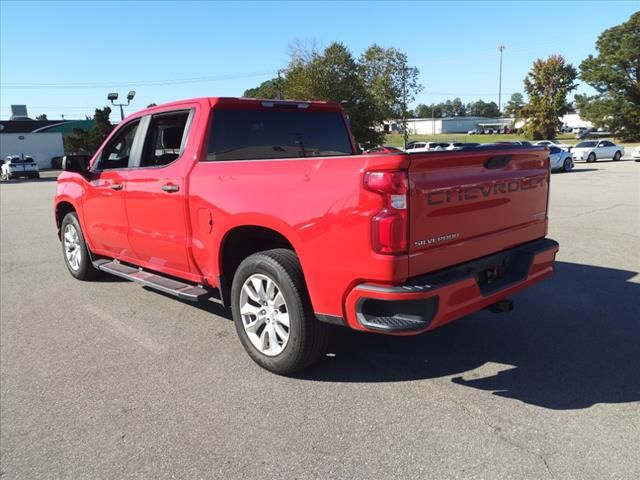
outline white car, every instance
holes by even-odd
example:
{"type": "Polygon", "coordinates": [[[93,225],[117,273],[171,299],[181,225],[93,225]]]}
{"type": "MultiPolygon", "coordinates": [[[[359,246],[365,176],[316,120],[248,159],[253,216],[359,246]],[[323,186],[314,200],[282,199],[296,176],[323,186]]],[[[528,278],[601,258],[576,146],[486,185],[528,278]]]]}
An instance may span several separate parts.
{"type": "Polygon", "coordinates": [[[534,144],[534,145],[539,146],[547,146],[549,147],[554,146],[559,148],[563,150],[570,151],[572,147],[572,146],[567,144],[563,144],[554,140],[543,140],[535,143],[534,144]]]}
{"type": "Polygon", "coordinates": [[[632,152],[631,156],[636,162],[640,162],[640,146],[637,146],[632,152]]]}
{"type": "Polygon", "coordinates": [[[447,142],[427,142],[415,141],[408,144],[405,150],[408,153],[412,153],[432,151],[439,151],[446,150],[451,144],[447,142]]]}
{"type": "Polygon", "coordinates": [[[0,175],[2,180],[8,180],[20,177],[33,178],[40,178],[38,166],[31,156],[25,156],[9,155],[0,168],[0,175]]]}
{"type": "Polygon", "coordinates": [[[572,170],[574,166],[573,159],[571,153],[556,146],[549,147],[550,170],[561,170],[565,172],[568,172],[572,170]]]}
{"type": "Polygon", "coordinates": [[[588,162],[593,162],[604,159],[610,159],[617,161],[621,159],[625,152],[623,147],[615,144],[608,140],[595,140],[591,141],[584,141],[577,144],[571,151],[573,160],[584,160],[588,162]]]}

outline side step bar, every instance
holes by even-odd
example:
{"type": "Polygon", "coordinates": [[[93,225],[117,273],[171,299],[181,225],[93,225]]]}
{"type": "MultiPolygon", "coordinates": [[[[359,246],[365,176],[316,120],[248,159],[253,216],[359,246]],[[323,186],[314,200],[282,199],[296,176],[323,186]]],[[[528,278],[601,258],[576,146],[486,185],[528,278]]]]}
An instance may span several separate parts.
{"type": "Polygon", "coordinates": [[[105,259],[97,259],[92,262],[95,268],[110,274],[118,276],[131,281],[134,281],[143,285],[175,296],[184,300],[197,302],[213,296],[212,292],[204,288],[165,277],[158,274],[148,272],[138,268],[126,265],[116,261],[105,259]]]}

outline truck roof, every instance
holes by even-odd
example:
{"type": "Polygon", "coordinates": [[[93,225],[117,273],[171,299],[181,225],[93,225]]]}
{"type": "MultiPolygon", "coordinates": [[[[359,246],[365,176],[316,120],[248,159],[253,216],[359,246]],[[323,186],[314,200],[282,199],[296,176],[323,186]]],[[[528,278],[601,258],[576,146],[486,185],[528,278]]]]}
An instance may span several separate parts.
{"type": "Polygon", "coordinates": [[[130,117],[138,116],[160,110],[164,110],[170,107],[177,107],[189,103],[198,103],[204,101],[208,101],[212,108],[216,106],[242,108],[271,108],[281,106],[291,108],[297,105],[302,109],[307,109],[315,111],[343,111],[339,103],[331,101],[317,101],[295,100],[261,99],[238,97],[199,97],[196,98],[180,100],[152,106],[135,112],[130,117]]]}

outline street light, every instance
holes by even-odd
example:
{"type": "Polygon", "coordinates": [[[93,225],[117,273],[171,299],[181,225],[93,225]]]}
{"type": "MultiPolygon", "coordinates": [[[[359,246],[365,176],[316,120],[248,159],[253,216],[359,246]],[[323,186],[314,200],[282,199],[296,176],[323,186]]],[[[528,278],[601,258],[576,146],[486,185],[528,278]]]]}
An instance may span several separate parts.
{"type": "Polygon", "coordinates": [[[135,96],[136,92],[132,90],[128,92],[127,97],[127,103],[114,103],[118,98],[119,94],[114,92],[108,94],[107,98],[111,103],[112,105],[120,107],[121,120],[124,120],[124,115],[123,106],[128,106],[135,96]]]}
{"type": "Polygon", "coordinates": [[[502,66],[503,52],[505,48],[505,45],[500,44],[499,46],[498,44],[498,50],[500,54],[500,58],[499,77],[499,86],[498,105],[498,111],[501,112],[501,88],[502,70],[502,66]]]}

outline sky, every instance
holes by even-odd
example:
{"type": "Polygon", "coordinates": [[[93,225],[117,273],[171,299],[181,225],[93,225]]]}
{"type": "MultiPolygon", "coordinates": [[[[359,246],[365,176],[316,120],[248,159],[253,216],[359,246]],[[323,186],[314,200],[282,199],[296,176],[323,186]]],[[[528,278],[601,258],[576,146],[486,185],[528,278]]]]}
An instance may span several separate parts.
{"type": "MultiPolygon", "coordinates": [[[[373,1],[349,2],[302,2],[110,1],[35,2],[0,0],[0,119],[9,119],[11,104],[27,104],[30,117],[45,113],[49,119],[73,119],[91,115],[96,107],[108,106],[107,93],[118,92],[122,100],[130,89],[138,92],[126,114],[156,103],[203,96],[241,96],[244,90],[269,79],[288,64],[290,44],[295,43],[322,48],[337,40],[345,44],[357,58],[372,43],[399,49],[407,54],[410,64],[419,68],[423,89],[414,103],[432,103],[460,97],[465,103],[479,99],[498,102],[499,44],[504,44],[502,87],[503,106],[513,92],[523,92],[523,80],[535,59],[559,53],[576,67],[590,54],[594,54],[597,37],[604,30],[625,21],[640,8],[640,1],[520,2],[395,2],[373,1]]],[[[591,91],[582,84],[577,92],[591,91]]]]}

